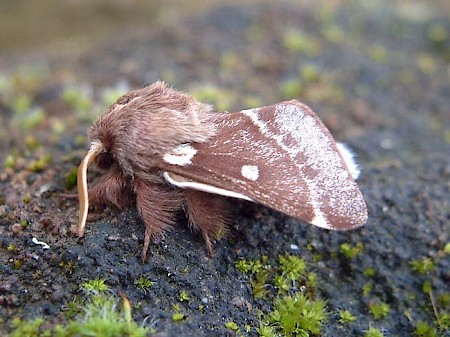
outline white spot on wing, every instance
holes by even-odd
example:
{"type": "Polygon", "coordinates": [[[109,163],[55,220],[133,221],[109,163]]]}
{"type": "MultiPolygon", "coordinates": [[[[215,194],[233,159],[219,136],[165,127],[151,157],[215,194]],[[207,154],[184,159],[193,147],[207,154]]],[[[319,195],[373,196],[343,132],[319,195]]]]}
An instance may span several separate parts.
{"type": "Polygon", "coordinates": [[[188,181],[177,181],[170,177],[169,172],[163,172],[163,176],[166,180],[169,183],[180,188],[190,188],[201,191],[219,195],[235,198],[242,199],[254,202],[254,200],[240,193],[223,189],[213,186],[201,183],[188,181]]]}
{"type": "Polygon", "coordinates": [[[337,147],[343,158],[353,178],[356,180],[359,176],[361,172],[355,160],[355,156],[354,154],[346,144],[342,143],[336,143],[337,147]]]}
{"type": "Polygon", "coordinates": [[[242,176],[249,180],[254,181],[255,181],[258,179],[259,175],[259,170],[257,166],[251,165],[244,165],[243,167],[242,165],[241,172],[242,176]]]}
{"type": "Polygon", "coordinates": [[[197,149],[196,149],[189,144],[182,144],[177,146],[163,156],[163,160],[168,163],[174,165],[184,166],[188,165],[192,163],[192,159],[195,155],[197,153],[197,149]]]}

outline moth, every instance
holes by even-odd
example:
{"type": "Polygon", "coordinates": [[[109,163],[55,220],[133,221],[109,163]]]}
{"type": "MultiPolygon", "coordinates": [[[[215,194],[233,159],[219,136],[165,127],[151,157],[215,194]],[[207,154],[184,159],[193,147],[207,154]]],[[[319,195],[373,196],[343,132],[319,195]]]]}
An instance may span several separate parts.
{"type": "Polygon", "coordinates": [[[151,240],[162,236],[176,224],[176,213],[183,209],[191,227],[203,234],[209,253],[212,254],[212,241],[224,236],[229,216],[225,197],[237,198],[261,204],[311,224],[331,230],[346,230],[356,228],[366,223],[368,215],[365,201],[355,181],[359,174],[359,169],[346,146],[335,141],[327,128],[310,108],[296,100],[287,101],[268,106],[235,112],[218,112],[210,105],[201,103],[159,81],[149,86],[132,91],[118,99],[107,111],[96,120],[89,132],[90,148],[78,168],[79,219],[78,228],[79,237],[84,235],[89,203],[112,206],[121,209],[135,205],[146,226],[142,257],[144,261],[151,240]],[[87,183],[87,170],[92,161],[106,172],[88,192],[87,183]]]}

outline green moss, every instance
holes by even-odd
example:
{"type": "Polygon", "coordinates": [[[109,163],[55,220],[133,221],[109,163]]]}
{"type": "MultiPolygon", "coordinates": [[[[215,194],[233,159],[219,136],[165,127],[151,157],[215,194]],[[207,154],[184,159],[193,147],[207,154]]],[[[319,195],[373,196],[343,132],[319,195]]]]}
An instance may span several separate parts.
{"type": "Polygon", "coordinates": [[[4,167],[9,168],[14,168],[16,164],[16,156],[12,155],[13,154],[8,154],[5,159],[4,162],[4,167]]]}
{"type": "Polygon", "coordinates": [[[183,290],[180,292],[179,299],[181,302],[185,301],[189,301],[190,299],[190,298],[186,291],[184,290],[183,290]]]}
{"type": "Polygon", "coordinates": [[[281,93],[283,98],[285,99],[289,99],[298,98],[302,93],[304,89],[304,86],[300,79],[291,79],[290,80],[284,81],[281,85],[281,93]]]}
{"type": "Polygon", "coordinates": [[[172,315],[172,321],[176,322],[179,321],[184,320],[185,318],[185,314],[178,312],[173,314],[172,315]]]}
{"type": "Polygon", "coordinates": [[[390,310],[390,309],[389,305],[383,302],[375,302],[377,303],[373,303],[369,304],[369,310],[370,312],[373,316],[375,320],[378,320],[383,318],[389,314],[390,310]]]}
{"type": "Polygon", "coordinates": [[[282,275],[283,276],[293,281],[300,279],[300,277],[304,276],[306,267],[304,260],[296,256],[292,255],[286,256],[279,256],[279,263],[282,275]]]}
{"type": "MultiPolygon", "coordinates": [[[[117,298],[103,293],[97,294],[91,293],[88,297],[78,309],[76,314],[77,320],[70,321],[67,325],[57,325],[49,329],[43,329],[44,321],[41,317],[30,321],[24,321],[20,319],[13,320],[11,327],[13,330],[8,337],[14,337],[25,336],[29,337],[48,336],[69,337],[78,336],[125,337],[144,337],[154,332],[150,329],[140,326],[131,320],[130,311],[126,311],[126,306],[120,311],[117,298]]],[[[79,306],[75,302],[71,302],[73,307],[79,306]]]]}
{"type": "Polygon", "coordinates": [[[232,105],[236,102],[236,97],[234,92],[217,87],[211,84],[203,84],[192,87],[189,91],[194,98],[201,102],[213,104],[217,110],[222,111],[228,111],[232,105]]]}
{"type": "Polygon", "coordinates": [[[105,284],[105,280],[101,278],[96,278],[92,280],[90,280],[80,285],[80,289],[89,294],[90,293],[98,293],[107,291],[109,289],[108,285],[105,284]]]}
{"type": "Polygon", "coordinates": [[[295,29],[290,29],[283,33],[282,40],[284,47],[288,50],[295,53],[303,53],[309,56],[313,56],[317,55],[320,51],[320,46],[318,43],[318,39],[301,30],[295,29]]]}
{"type": "Polygon", "coordinates": [[[364,337],[383,337],[383,333],[378,329],[374,328],[370,328],[365,332],[364,337]]]}
{"type": "Polygon", "coordinates": [[[267,292],[266,286],[267,286],[268,279],[269,275],[269,271],[267,270],[261,270],[260,272],[256,273],[254,278],[250,282],[252,289],[252,293],[255,298],[263,298],[266,296],[267,292]]]}
{"type": "Polygon", "coordinates": [[[268,301],[269,305],[273,310],[261,315],[259,325],[256,330],[260,336],[310,336],[320,333],[321,324],[325,320],[326,314],[324,301],[312,298],[309,294],[314,294],[317,283],[317,275],[312,272],[308,272],[305,261],[296,255],[280,255],[276,264],[271,264],[265,256],[258,260],[239,260],[236,264],[236,268],[246,274],[250,274],[250,283],[254,298],[274,299],[272,303],[268,301]],[[300,285],[304,288],[301,293],[297,291],[300,285]],[[273,291],[274,286],[278,291],[276,295],[273,291]]]}
{"type": "Polygon", "coordinates": [[[48,154],[41,156],[40,158],[36,160],[31,162],[27,167],[28,170],[35,172],[40,172],[44,170],[52,161],[52,156],[48,154]]]}
{"type": "Polygon", "coordinates": [[[378,63],[384,64],[387,61],[388,55],[387,49],[383,46],[378,44],[373,44],[369,46],[368,50],[368,54],[371,59],[378,63]]]}
{"type": "Polygon", "coordinates": [[[62,100],[73,110],[78,113],[83,113],[92,108],[93,103],[89,93],[85,90],[77,88],[68,88],[64,90],[62,96],[62,100]]]}
{"type": "Polygon", "coordinates": [[[348,310],[343,310],[339,311],[340,318],[339,321],[340,323],[345,324],[351,323],[356,321],[356,317],[348,310]]]}
{"type": "Polygon", "coordinates": [[[22,201],[26,204],[30,203],[32,199],[31,195],[30,194],[26,194],[22,197],[22,201]]]}
{"type": "Polygon", "coordinates": [[[363,272],[364,276],[369,277],[374,277],[376,275],[376,271],[375,268],[371,267],[366,268],[363,272]]]}
{"type": "Polygon", "coordinates": [[[292,282],[288,279],[285,277],[281,275],[276,275],[274,278],[274,286],[278,289],[278,293],[286,293],[290,290],[292,286],[292,282]]]}
{"type": "Polygon", "coordinates": [[[433,44],[439,46],[445,44],[447,40],[448,41],[449,37],[449,33],[444,25],[439,23],[435,23],[430,26],[428,30],[428,34],[429,38],[433,44]]]}
{"type": "Polygon", "coordinates": [[[139,276],[135,283],[136,287],[140,290],[145,292],[146,291],[152,286],[153,286],[154,282],[149,279],[146,275],[143,275],[139,276]]]}
{"type": "Polygon", "coordinates": [[[54,328],[55,334],[62,337],[77,336],[96,336],[115,337],[124,336],[143,337],[149,334],[151,330],[138,325],[127,316],[126,310],[120,311],[117,306],[118,300],[111,296],[101,293],[96,295],[91,296],[83,308],[83,316],[76,321],[72,321],[66,326],[57,326],[54,328]]]}
{"type": "Polygon", "coordinates": [[[429,294],[432,289],[432,285],[430,280],[426,280],[422,285],[422,291],[427,294],[429,294]]]}
{"type": "Polygon", "coordinates": [[[359,243],[354,246],[352,246],[348,243],[342,243],[340,246],[340,251],[346,258],[351,259],[355,258],[358,255],[362,253],[363,247],[362,243],[359,243]]]}
{"type": "Polygon", "coordinates": [[[437,296],[437,300],[438,304],[444,308],[450,308],[450,292],[445,292],[437,296]]]}
{"type": "Polygon", "coordinates": [[[24,337],[22,336],[31,337],[37,337],[41,336],[41,327],[44,322],[43,318],[37,318],[33,320],[29,321],[24,321],[19,318],[14,318],[11,323],[11,326],[13,330],[8,337],[24,337]]]}
{"type": "Polygon", "coordinates": [[[274,330],[276,330],[275,328],[269,325],[266,325],[262,323],[260,323],[260,325],[256,330],[260,337],[277,337],[280,335],[274,330]]]}
{"type": "Polygon", "coordinates": [[[77,185],[77,179],[78,169],[77,167],[73,167],[66,176],[65,179],[65,188],[67,189],[71,189],[77,185]]]}
{"type": "Polygon", "coordinates": [[[39,144],[37,140],[34,136],[30,135],[29,135],[25,137],[25,144],[28,150],[32,151],[36,150],[39,146],[39,144]]]}
{"type": "Polygon", "coordinates": [[[22,267],[23,263],[21,259],[14,259],[13,261],[14,269],[17,270],[18,270],[22,267]]]}
{"type": "Polygon", "coordinates": [[[16,246],[14,244],[10,243],[7,248],[8,251],[11,252],[15,250],[16,250],[16,246]]]}
{"type": "Polygon", "coordinates": [[[271,326],[277,334],[288,337],[293,336],[299,336],[320,335],[322,324],[328,315],[325,309],[325,302],[321,300],[313,300],[309,298],[304,294],[300,292],[296,292],[291,296],[285,296],[274,299],[274,309],[263,317],[263,321],[265,322],[264,326],[271,326]]]}
{"type": "Polygon", "coordinates": [[[27,110],[23,112],[18,113],[14,115],[11,121],[11,126],[23,130],[30,130],[38,126],[43,123],[46,117],[46,113],[42,108],[38,107],[34,107],[27,110]]]}
{"type": "Polygon", "coordinates": [[[450,313],[446,311],[442,311],[438,316],[436,320],[438,321],[436,322],[440,329],[444,331],[450,331],[450,313]]]}
{"type": "Polygon", "coordinates": [[[318,277],[316,273],[312,272],[309,272],[307,276],[307,283],[309,287],[309,288],[316,289],[317,287],[318,277]]]}
{"type": "Polygon", "coordinates": [[[300,69],[299,74],[300,72],[300,77],[303,79],[304,83],[312,83],[316,82],[319,78],[319,71],[318,67],[312,64],[304,64],[300,69]]]}
{"type": "Polygon", "coordinates": [[[233,331],[237,331],[239,330],[239,326],[233,321],[229,321],[224,324],[225,328],[226,328],[233,331]]]}
{"type": "Polygon", "coordinates": [[[322,34],[325,38],[328,41],[332,43],[339,43],[343,41],[345,37],[345,34],[343,30],[337,25],[333,23],[328,23],[323,26],[322,30],[322,34]]]}
{"type": "Polygon", "coordinates": [[[418,272],[418,273],[423,275],[429,273],[434,270],[436,266],[432,259],[427,257],[425,257],[421,259],[416,259],[410,262],[411,267],[413,271],[418,272]]]}
{"type": "Polygon", "coordinates": [[[19,115],[24,114],[31,109],[32,102],[32,98],[29,94],[25,93],[20,93],[11,100],[11,102],[10,107],[14,115],[19,115]]]}
{"type": "Polygon", "coordinates": [[[444,252],[448,255],[450,255],[450,242],[448,243],[444,246],[444,252]]]}
{"type": "Polygon", "coordinates": [[[120,86],[114,87],[104,89],[101,94],[101,99],[102,105],[107,106],[109,106],[116,102],[119,98],[128,92],[129,90],[128,86],[124,85],[120,86]]]}
{"type": "Polygon", "coordinates": [[[261,259],[249,260],[242,259],[237,261],[235,265],[238,270],[243,273],[249,273],[254,274],[258,273],[264,269],[268,259],[267,256],[263,256],[261,259]]]}
{"type": "Polygon", "coordinates": [[[428,323],[421,321],[419,322],[418,322],[414,330],[414,336],[421,337],[436,337],[436,333],[435,329],[431,327],[428,323]]]}

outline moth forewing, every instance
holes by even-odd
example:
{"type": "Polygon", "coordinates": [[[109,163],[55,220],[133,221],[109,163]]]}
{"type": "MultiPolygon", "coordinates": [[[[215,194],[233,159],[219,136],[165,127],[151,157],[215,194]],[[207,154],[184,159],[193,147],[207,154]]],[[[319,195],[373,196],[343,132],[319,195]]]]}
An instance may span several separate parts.
{"type": "Polygon", "coordinates": [[[84,235],[85,225],[87,217],[89,206],[89,202],[87,182],[87,170],[89,166],[94,160],[101,151],[102,149],[102,145],[99,141],[95,141],[91,143],[91,144],[87,154],[86,155],[79,166],[78,170],[77,179],[77,184],[79,199],[79,218],[77,228],[78,234],[80,237],[84,235]]]}
{"type": "Polygon", "coordinates": [[[164,168],[166,180],[175,186],[196,189],[212,193],[254,201],[323,228],[335,230],[344,230],[359,227],[367,221],[367,209],[362,195],[354,179],[358,172],[350,152],[344,147],[336,143],[328,130],[309,107],[297,101],[290,101],[255,109],[223,114],[219,121],[218,134],[207,143],[193,144],[197,151],[187,165],[174,165],[169,162],[162,163],[164,168]],[[174,173],[178,177],[175,181],[171,178],[174,173]]]}

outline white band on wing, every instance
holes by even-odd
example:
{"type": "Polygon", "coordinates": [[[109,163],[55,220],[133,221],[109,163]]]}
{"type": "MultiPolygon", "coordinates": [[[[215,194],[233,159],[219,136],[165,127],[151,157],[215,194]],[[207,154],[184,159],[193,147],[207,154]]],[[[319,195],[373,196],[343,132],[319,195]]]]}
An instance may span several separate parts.
{"type": "Polygon", "coordinates": [[[181,182],[174,179],[170,177],[170,172],[163,172],[163,176],[166,180],[169,183],[180,188],[189,188],[209,193],[235,198],[242,199],[254,202],[254,200],[240,193],[226,190],[213,186],[201,183],[195,182],[185,181],[181,182]]]}

